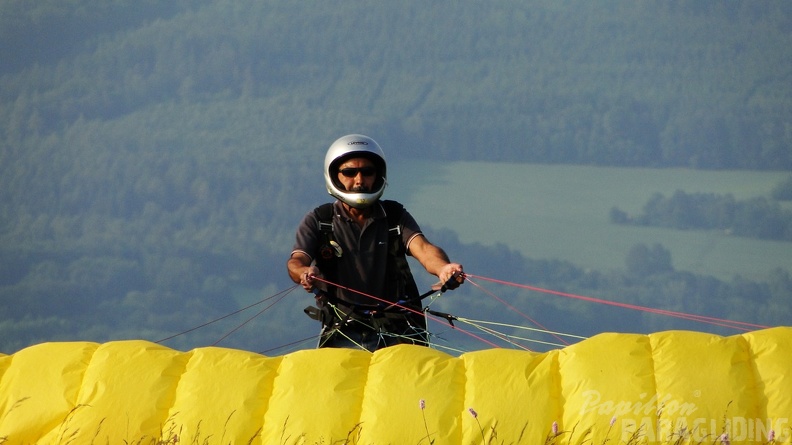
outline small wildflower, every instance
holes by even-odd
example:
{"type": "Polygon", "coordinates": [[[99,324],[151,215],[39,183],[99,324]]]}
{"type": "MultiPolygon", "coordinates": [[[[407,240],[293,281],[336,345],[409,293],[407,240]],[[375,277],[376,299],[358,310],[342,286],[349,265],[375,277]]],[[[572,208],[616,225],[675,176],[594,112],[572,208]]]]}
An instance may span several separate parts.
{"type": "Polygon", "coordinates": [[[768,440],[769,442],[773,442],[775,439],[775,431],[771,429],[768,434],[768,440]]]}
{"type": "Polygon", "coordinates": [[[730,445],[730,441],[729,438],[728,433],[724,433],[720,438],[721,443],[725,445],[730,445]]]}
{"type": "Polygon", "coordinates": [[[617,419],[614,415],[610,421],[609,426],[612,427],[615,423],[617,419]]]}
{"type": "Polygon", "coordinates": [[[552,424],[552,432],[554,436],[557,436],[558,434],[559,429],[558,424],[555,420],[552,424]]]}
{"type": "Polygon", "coordinates": [[[478,413],[472,408],[468,408],[468,410],[471,415],[475,420],[479,428],[480,434],[481,432],[482,442],[483,444],[487,443],[483,427],[478,419],[478,413]]]}
{"type": "MultiPolygon", "coordinates": [[[[426,433],[426,434],[425,438],[428,439],[430,445],[434,444],[434,440],[432,439],[431,438],[431,434],[428,428],[428,424],[426,419],[426,415],[424,411],[425,409],[425,400],[423,399],[419,399],[419,406],[422,411],[421,416],[422,414],[424,426],[426,433]]],[[[343,442],[346,443],[348,442],[343,442]]]]}

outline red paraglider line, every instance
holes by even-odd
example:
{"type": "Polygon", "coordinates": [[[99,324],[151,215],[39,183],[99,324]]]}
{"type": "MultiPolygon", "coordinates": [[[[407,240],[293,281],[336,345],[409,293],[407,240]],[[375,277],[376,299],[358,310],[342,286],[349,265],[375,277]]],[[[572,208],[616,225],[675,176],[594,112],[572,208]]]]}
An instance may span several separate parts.
{"type": "MultiPolygon", "coordinates": [[[[545,326],[523,313],[513,306],[508,303],[504,300],[497,296],[493,293],[485,289],[477,283],[470,279],[471,275],[466,273],[466,280],[471,284],[498,301],[499,302],[504,305],[512,311],[518,314],[538,327],[545,331],[550,331],[545,326]]],[[[569,342],[568,342],[559,336],[553,333],[550,334],[565,345],[569,345],[569,342]]]]}
{"type": "MultiPolygon", "coordinates": [[[[465,273],[465,277],[473,285],[494,298],[509,309],[544,330],[550,333],[565,345],[570,344],[549,331],[542,325],[470,279],[471,278],[546,294],[575,299],[583,301],[673,317],[744,331],[769,328],[769,326],[681,312],[654,308],[632,304],[612,301],[576,294],[551,290],[535,286],[465,273]]],[[[249,309],[277,297],[277,300],[248,319],[220,338],[215,345],[272,307],[299,285],[295,285],[260,301],[192,328],[159,340],[155,343],[161,343],[204,327],[249,309]]],[[[314,276],[315,280],[364,296],[369,299],[421,315],[426,315],[426,318],[444,325],[447,320],[371,295],[314,276]]],[[[452,325],[453,329],[480,341],[492,347],[499,346],[469,331],[452,325]]]]}
{"type": "Polygon", "coordinates": [[[497,279],[474,275],[467,273],[467,277],[473,277],[478,279],[509,286],[538,292],[553,295],[565,297],[595,303],[663,315],[731,328],[738,330],[749,331],[755,329],[764,329],[769,328],[769,326],[730,320],[707,316],[691,314],[675,311],[653,308],[637,305],[606,300],[575,294],[551,290],[529,285],[521,284],[497,279]]]}
{"type": "MultiPolygon", "coordinates": [[[[386,304],[391,307],[402,309],[420,315],[425,315],[434,321],[441,322],[445,320],[425,313],[393,302],[376,296],[372,295],[335,283],[326,280],[317,276],[313,276],[313,279],[328,284],[337,288],[346,290],[360,295],[378,302],[386,304]]],[[[453,329],[478,340],[492,347],[497,348],[498,345],[470,332],[452,325],[453,329]]]]}

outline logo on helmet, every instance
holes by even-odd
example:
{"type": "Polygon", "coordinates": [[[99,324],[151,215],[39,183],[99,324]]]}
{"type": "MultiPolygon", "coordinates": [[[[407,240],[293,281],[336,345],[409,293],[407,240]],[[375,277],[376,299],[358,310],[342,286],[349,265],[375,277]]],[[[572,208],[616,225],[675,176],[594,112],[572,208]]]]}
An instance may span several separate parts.
{"type": "Polygon", "coordinates": [[[349,145],[368,145],[368,142],[364,141],[352,141],[347,144],[349,145]]]}

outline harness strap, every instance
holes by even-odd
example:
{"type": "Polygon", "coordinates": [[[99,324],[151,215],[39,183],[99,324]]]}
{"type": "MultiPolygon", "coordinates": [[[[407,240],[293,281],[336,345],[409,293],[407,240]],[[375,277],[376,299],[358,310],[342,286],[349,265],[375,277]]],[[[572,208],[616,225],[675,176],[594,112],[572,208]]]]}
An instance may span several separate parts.
{"type": "MultiPolygon", "coordinates": [[[[406,248],[401,238],[402,230],[400,223],[405,208],[398,202],[390,200],[380,200],[386,215],[388,231],[388,254],[386,268],[386,277],[398,290],[398,298],[416,299],[419,293],[406,258],[406,248]]],[[[320,247],[319,257],[317,261],[319,267],[330,282],[337,282],[337,276],[336,243],[334,237],[334,212],[333,203],[326,203],[314,209],[314,213],[317,219],[319,228],[323,237],[323,243],[320,247]]],[[[335,289],[328,289],[328,293],[332,298],[336,294],[335,289]]]]}
{"type": "MultiPolygon", "coordinates": [[[[376,330],[387,328],[387,323],[405,321],[409,324],[416,322],[425,329],[425,319],[421,316],[421,320],[413,320],[413,314],[402,308],[380,304],[374,305],[362,305],[340,300],[336,295],[338,290],[332,285],[321,296],[317,294],[317,307],[310,306],[303,309],[310,318],[320,321],[330,334],[342,324],[347,325],[353,320],[372,327],[376,330]]],[[[399,202],[388,200],[381,200],[387,221],[388,233],[388,251],[385,278],[388,282],[386,288],[390,286],[397,290],[398,304],[402,304],[420,311],[421,307],[418,289],[413,278],[406,256],[406,248],[401,238],[402,234],[401,219],[405,209],[399,202]]],[[[337,282],[337,268],[338,262],[335,249],[333,245],[337,246],[334,235],[334,203],[327,203],[316,207],[314,211],[323,240],[317,260],[317,264],[329,282],[337,282]]]]}

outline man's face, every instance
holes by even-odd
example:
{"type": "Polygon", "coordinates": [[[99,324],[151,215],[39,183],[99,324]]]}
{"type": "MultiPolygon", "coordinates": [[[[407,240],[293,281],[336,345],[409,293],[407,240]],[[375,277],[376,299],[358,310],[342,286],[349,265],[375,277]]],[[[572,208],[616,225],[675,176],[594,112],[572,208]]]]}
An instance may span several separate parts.
{"type": "Polygon", "coordinates": [[[346,191],[357,192],[370,192],[377,177],[376,167],[372,161],[366,158],[351,158],[342,163],[339,167],[337,175],[340,183],[345,187],[346,191]]]}

